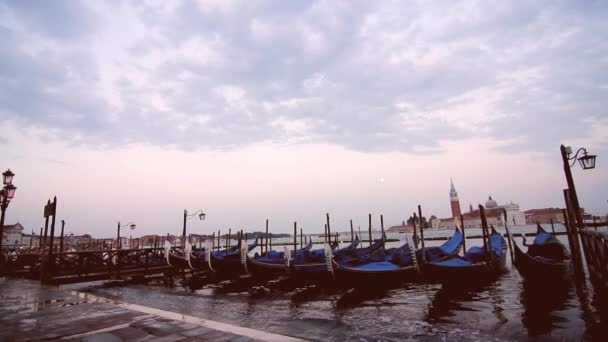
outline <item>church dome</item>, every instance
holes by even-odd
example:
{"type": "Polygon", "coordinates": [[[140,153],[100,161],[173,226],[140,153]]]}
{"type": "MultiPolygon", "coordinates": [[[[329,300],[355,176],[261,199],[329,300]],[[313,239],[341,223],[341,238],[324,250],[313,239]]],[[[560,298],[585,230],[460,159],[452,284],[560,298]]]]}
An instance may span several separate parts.
{"type": "Polygon", "coordinates": [[[486,201],[485,206],[487,208],[496,208],[498,205],[496,201],[491,198],[493,197],[489,196],[488,200],[486,201]]]}

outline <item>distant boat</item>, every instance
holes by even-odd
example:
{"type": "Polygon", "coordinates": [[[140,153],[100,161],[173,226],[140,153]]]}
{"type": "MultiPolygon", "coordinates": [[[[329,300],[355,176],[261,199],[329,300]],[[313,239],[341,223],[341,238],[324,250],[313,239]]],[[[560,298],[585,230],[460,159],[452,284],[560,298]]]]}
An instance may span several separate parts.
{"type": "Polygon", "coordinates": [[[526,279],[547,281],[547,279],[557,279],[569,277],[571,270],[571,259],[570,254],[564,245],[552,234],[547,232],[537,223],[537,233],[532,244],[528,246],[527,252],[523,252],[512,237],[510,233],[508,234],[514,247],[514,263],[519,273],[526,279]]]}

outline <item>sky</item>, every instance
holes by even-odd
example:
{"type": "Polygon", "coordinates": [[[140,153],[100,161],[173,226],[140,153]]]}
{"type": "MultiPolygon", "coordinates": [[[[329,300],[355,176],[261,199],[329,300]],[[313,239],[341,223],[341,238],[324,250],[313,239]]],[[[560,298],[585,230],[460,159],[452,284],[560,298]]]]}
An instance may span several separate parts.
{"type": "Polygon", "coordinates": [[[581,205],[593,213],[608,213],[608,60],[608,2],[602,1],[237,1],[227,0],[21,1],[0,0],[0,168],[14,171],[17,193],[7,212],[6,223],[18,222],[37,231],[43,222],[42,209],[49,197],[58,196],[58,220],[65,219],[67,232],[113,237],[117,223],[136,222],[134,235],[181,233],[183,210],[205,210],[206,221],[188,220],[189,233],[203,233],[231,229],[261,230],[269,218],[271,232],[291,232],[294,221],[307,232],[322,232],[326,213],[330,213],[332,230],[347,230],[349,220],[366,230],[368,212],[378,227],[381,213],[387,226],[401,223],[421,205],[424,216],[450,217],[449,189],[452,178],[464,209],[482,203],[491,195],[501,204],[513,202],[525,209],[564,206],[562,189],[566,187],[559,150],[560,143],[598,154],[596,170],[583,171],[576,165],[572,167],[581,205]]]}

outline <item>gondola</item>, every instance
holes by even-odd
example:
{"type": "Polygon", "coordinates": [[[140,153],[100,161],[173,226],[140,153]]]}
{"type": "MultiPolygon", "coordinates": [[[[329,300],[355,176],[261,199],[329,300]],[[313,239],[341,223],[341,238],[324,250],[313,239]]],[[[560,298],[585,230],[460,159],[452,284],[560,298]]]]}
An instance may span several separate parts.
{"type": "Polygon", "coordinates": [[[518,245],[509,232],[508,234],[514,248],[514,263],[521,276],[529,280],[537,280],[542,278],[543,281],[567,278],[571,272],[571,261],[570,254],[566,247],[553,235],[547,232],[537,223],[537,233],[532,244],[528,246],[527,252],[523,252],[518,245]]]}
{"type": "Polygon", "coordinates": [[[184,250],[178,250],[170,248],[168,254],[168,265],[177,269],[189,269],[195,271],[204,271],[209,270],[209,254],[211,246],[207,245],[195,251],[187,240],[184,250]]]}
{"type": "MultiPolygon", "coordinates": [[[[266,277],[266,278],[278,276],[286,273],[288,268],[288,264],[286,261],[286,256],[288,252],[293,260],[294,256],[294,252],[286,249],[283,251],[270,250],[261,254],[256,252],[254,256],[247,256],[247,270],[253,275],[257,277],[266,277]]],[[[296,252],[296,256],[304,251],[309,251],[313,245],[312,240],[310,237],[309,242],[296,252]]]]}
{"type": "Polygon", "coordinates": [[[297,280],[302,282],[311,283],[328,280],[332,278],[331,271],[331,261],[334,256],[348,255],[351,253],[357,253],[357,247],[360,242],[357,236],[349,245],[339,249],[337,242],[331,244],[325,243],[324,248],[306,251],[297,254],[293,260],[290,260],[289,269],[290,275],[297,280]]]}
{"type": "Polygon", "coordinates": [[[245,258],[247,253],[257,247],[258,243],[257,237],[253,244],[243,245],[244,241],[241,241],[238,246],[222,250],[214,251],[209,254],[209,267],[211,271],[223,278],[235,278],[247,272],[245,258]],[[239,249],[239,245],[244,247],[239,249]]]}
{"type": "Polygon", "coordinates": [[[347,260],[341,260],[334,258],[332,265],[336,277],[343,283],[348,284],[353,287],[365,287],[388,286],[400,283],[405,280],[411,280],[417,278],[420,270],[420,257],[423,252],[427,261],[437,261],[446,259],[458,253],[461,248],[463,240],[463,236],[459,229],[455,229],[454,235],[447,241],[440,246],[430,247],[415,251],[411,247],[409,241],[400,247],[387,249],[381,248],[364,256],[347,260]]]}
{"type": "Polygon", "coordinates": [[[488,242],[490,253],[486,253],[483,247],[474,246],[467,251],[464,256],[455,255],[451,257],[437,261],[425,263],[423,271],[425,277],[431,280],[447,283],[474,283],[493,279],[498,275],[504,272],[505,268],[506,254],[506,242],[500,233],[498,233],[492,226],[491,233],[488,238],[488,242]]]}

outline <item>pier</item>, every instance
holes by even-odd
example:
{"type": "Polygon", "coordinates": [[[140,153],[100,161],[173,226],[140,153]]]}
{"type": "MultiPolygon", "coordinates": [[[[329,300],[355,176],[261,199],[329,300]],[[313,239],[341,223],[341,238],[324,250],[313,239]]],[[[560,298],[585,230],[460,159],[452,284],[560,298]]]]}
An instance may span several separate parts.
{"type": "Polygon", "coordinates": [[[277,341],[296,342],[302,340],[289,337],[181,314],[123,302],[76,291],[65,290],[52,286],[43,286],[36,282],[27,280],[9,279],[0,284],[0,322],[4,328],[0,330],[0,340],[7,341],[17,340],[22,341],[57,340],[68,339],[72,341],[229,341],[239,342],[260,341],[277,341]]]}

